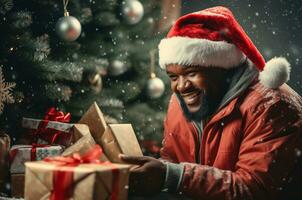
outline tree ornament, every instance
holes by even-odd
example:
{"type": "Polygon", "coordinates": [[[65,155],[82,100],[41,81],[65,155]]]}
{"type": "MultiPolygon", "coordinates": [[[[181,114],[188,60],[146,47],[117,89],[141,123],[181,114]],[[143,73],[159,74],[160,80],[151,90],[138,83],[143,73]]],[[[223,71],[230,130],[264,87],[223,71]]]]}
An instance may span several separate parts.
{"type": "Polygon", "coordinates": [[[14,103],[14,99],[11,93],[12,89],[14,88],[16,84],[14,83],[9,83],[5,82],[5,80],[4,76],[2,72],[2,66],[0,66],[0,114],[2,114],[4,107],[4,103],[14,103]]]}
{"type": "Polygon", "coordinates": [[[151,50],[150,53],[150,78],[147,83],[147,93],[150,98],[158,98],[162,96],[164,92],[165,88],[165,86],[163,82],[160,78],[156,77],[156,75],[154,71],[155,61],[155,54],[154,56],[155,50],[151,50]]]}
{"type": "Polygon", "coordinates": [[[113,60],[110,65],[109,69],[108,70],[110,75],[114,76],[118,76],[126,72],[127,71],[127,67],[125,63],[123,61],[119,60],[113,60]]]}
{"type": "Polygon", "coordinates": [[[90,83],[92,88],[94,89],[96,93],[99,93],[102,89],[102,79],[100,74],[98,73],[90,76],[89,75],[88,81],[89,79],[89,83],[90,83]]]}
{"type": "Polygon", "coordinates": [[[127,23],[131,25],[138,23],[142,18],[144,14],[144,10],[143,6],[140,1],[136,0],[124,0],[122,4],[122,14],[126,23],[127,23]]]}
{"type": "Polygon", "coordinates": [[[156,77],[155,73],[153,73],[152,75],[151,73],[151,78],[148,80],[147,87],[148,96],[152,98],[157,98],[161,97],[164,92],[165,86],[163,82],[160,78],[156,77]]]}
{"type": "Polygon", "coordinates": [[[73,17],[74,16],[69,16],[69,12],[67,10],[67,5],[69,0],[63,0],[64,12],[64,17],[61,17],[56,24],[56,32],[61,39],[69,42],[74,41],[80,36],[81,32],[81,25],[77,18],[73,17]]]}

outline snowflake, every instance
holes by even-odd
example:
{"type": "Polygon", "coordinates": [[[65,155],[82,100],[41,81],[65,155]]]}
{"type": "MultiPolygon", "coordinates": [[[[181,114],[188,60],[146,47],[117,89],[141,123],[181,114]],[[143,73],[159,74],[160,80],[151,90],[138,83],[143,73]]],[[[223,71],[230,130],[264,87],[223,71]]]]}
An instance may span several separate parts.
{"type": "Polygon", "coordinates": [[[14,103],[14,99],[11,93],[10,93],[15,86],[17,84],[13,83],[6,83],[4,77],[3,73],[2,72],[2,66],[0,66],[0,115],[3,111],[4,105],[4,103],[14,103]]]}

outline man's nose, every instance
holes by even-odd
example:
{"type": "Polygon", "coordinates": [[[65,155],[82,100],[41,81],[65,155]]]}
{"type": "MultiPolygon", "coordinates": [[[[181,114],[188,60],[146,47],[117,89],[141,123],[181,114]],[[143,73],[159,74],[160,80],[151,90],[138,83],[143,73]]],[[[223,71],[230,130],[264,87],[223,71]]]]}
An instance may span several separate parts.
{"type": "Polygon", "coordinates": [[[177,89],[179,92],[183,92],[184,91],[190,86],[190,82],[185,78],[183,77],[179,77],[177,85],[177,89]]]}

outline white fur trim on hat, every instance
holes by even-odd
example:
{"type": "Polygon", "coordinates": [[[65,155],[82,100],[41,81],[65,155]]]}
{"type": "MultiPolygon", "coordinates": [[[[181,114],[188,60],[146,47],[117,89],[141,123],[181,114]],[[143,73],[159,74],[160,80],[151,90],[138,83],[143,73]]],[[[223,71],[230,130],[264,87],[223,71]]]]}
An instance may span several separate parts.
{"type": "Polygon", "coordinates": [[[259,79],[261,83],[265,86],[269,88],[277,88],[289,80],[290,76],[290,70],[291,70],[289,62],[284,58],[282,57],[276,57],[267,62],[262,72],[260,72],[259,79]]]}
{"type": "Polygon", "coordinates": [[[177,64],[187,66],[195,66],[199,65],[205,67],[213,66],[227,69],[235,67],[242,63],[245,59],[245,55],[234,45],[223,41],[213,41],[205,39],[192,38],[175,36],[170,38],[162,39],[158,47],[159,49],[159,63],[161,68],[165,69],[167,64],[177,64]]]}

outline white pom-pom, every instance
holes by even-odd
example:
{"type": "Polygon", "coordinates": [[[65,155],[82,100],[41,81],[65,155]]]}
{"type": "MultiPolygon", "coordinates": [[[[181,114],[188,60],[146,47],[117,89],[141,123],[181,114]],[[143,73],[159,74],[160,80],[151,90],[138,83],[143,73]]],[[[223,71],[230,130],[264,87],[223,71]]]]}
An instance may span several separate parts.
{"type": "Polygon", "coordinates": [[[285,58],[281,57],[276,57],[267,62],[262,72],[260,72],[259,79],[262,84],[266,87],[275,89],[276,88],[277,88],[289,80],[290,72],[290,65],[288,61],[285,58]]]}

